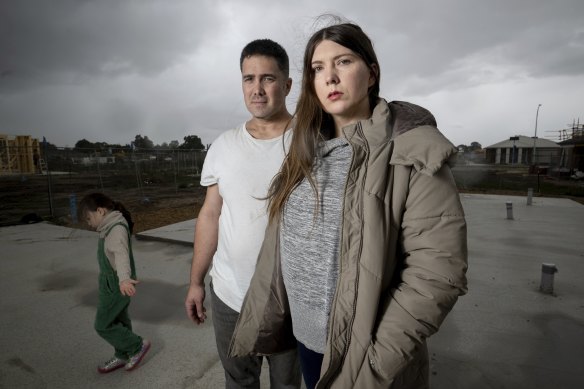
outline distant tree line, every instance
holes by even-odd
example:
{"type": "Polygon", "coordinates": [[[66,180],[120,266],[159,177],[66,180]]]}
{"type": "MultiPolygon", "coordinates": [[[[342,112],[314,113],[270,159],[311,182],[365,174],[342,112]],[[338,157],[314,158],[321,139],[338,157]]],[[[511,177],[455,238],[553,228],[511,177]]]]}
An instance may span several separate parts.
{"type": "Polygon", "coordinates": [[[124,145],[116,144],[109,144],[105,142],[91,142],[85,139],[81,139],[75,143],[74,150],[82,152],[101,151],[116,149],[129,151],[133,149],[142,150],[169,150],[173,149],[186,150],[204,150],[205,148],[200,138],[196,135],[188,135],[183,138],[183,143],[179,143],[176,139],[168,143],[164,141],[161,145],[156,145],[146,136],[138,135],[135,136],[134,140],[128,144],[124,145]]]}
{"type": "Polygon", "coordinates": [[[458,150],[462,152],[467,153],[482,150],[482,145],[479,143],[475,141],[476,142],[470,142],[472,143],[468,146],[463,144],[457,146],[458,150]]]}

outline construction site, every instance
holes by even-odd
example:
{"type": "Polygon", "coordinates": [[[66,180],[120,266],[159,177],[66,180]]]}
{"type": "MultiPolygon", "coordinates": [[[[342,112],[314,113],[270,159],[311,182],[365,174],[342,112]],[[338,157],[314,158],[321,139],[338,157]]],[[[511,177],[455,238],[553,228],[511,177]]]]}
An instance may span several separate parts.
{"type": "Polygon", "coordinates": [[[0,135],[0,226],[46,220],[61,225],[83,227],[77,219],[76,204],[85,194],[95,191],[104,192],[125,204],[132,213],[136,223],[136,232],[196,217],[204,198],[205,189],[199,186],[199,176],[205,153],[199,150],[146,151],[102,150],[78,150],[50,148],[30,136],[16,136],[0,135]]]}
{"type": "Polygon", "coordinates": [[[43,173],[42,166],[44,162],[41,157],[40,145],[38,140],[29,136],[13,136],[0,134],[0,175],[21,174],[28,174],[43,173]]]}
{"type": "MultiPolygon", "coordinates": [[[[3,248],[0,275],[3,290],[0,347],[0,387],[55,388],[145,387],[168,388],[214,388],[224,386],[223,373],[214,344],[211,310],[207,311],[211,320],[196,328],[186,317],[183,304],[187,289],[196,219],[206,191],[199,184],[203,153],[191,151],[121,153],[115,150],[52,150],[30,137],[2,137],[2,174],[0,178],[0,244],[3,248]],[[103,191],[127,205],[136,223],[133,244],[141,284],[131,307],[136,327],[153,342],[152,350],[137,373],[102,376],[95,371],[95,361],[109,350],[91,329],[96,303],[95,232],[87,231],[75,216],[78,199],[90,191],[103,191]]],[[[584,386],[583,332],[584,314],[582,278],[584,252],[581,239],[584,217],[584,187],[580,181],[530,173],[527,166],[468,163],[462,160],[453,169],[468,223],[469,269],[468,273],[469,293],[461,298],[437,334],[430,339],[431,381],[433,388],[463,389],[518,388],[524,389],[573,388],[584,386]]],[[[268,388],[267,369],[264,365],[261,388],[268,388]]]]}

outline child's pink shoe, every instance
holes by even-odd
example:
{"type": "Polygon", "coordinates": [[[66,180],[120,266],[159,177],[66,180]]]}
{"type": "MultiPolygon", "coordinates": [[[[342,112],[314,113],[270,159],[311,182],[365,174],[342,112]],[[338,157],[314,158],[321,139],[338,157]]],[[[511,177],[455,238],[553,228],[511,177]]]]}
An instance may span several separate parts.
{"type": "Polygon", "coordinates": [[[126,365],[127,361],[124,359],[119,358],[114,356],[114,357],[100,365],[97,367],[98,372],[103,374],[111,372],[120,368],[126,365]]]}
{"type": "Polygon", "coordinates": [[[138,365],[149,350],[151,345],[150,341],[144,339],[142,343],[142,345],[139,351],[134,356],[130,357],[125,365],[125,369],[126,371],[130,371],[137,367],[138,365]]]}

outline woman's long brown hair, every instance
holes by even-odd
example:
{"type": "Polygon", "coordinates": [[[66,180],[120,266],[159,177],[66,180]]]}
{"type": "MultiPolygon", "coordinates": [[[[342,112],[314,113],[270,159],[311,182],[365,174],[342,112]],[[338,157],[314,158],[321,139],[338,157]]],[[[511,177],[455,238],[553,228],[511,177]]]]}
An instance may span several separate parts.
{"type": "Polygon", "coordinates": [[[312,67],[312,58],[317,45],[324,40],[330,40],[351,50],[362,59],[376,73],[376,81],[369,91],[369,103],[372,111],[378,99],[380,86],[379,64],[371,41],[358,25],[351,23],[342,23],[323,28],[312,35],[307,44],[304,55],[301,91],[294,116],[296,121],[290,149],[279,173],[274,177],[268,193],[269,215],[270,222],[279,219],[290,194],[300,183],[304,178],[308,179],[314,191],[318,192],[312,173],[317,147],[320,142],[334,137],[335,131],[332,117],[322,109],[314,88],[314,73],[312,67]]]}

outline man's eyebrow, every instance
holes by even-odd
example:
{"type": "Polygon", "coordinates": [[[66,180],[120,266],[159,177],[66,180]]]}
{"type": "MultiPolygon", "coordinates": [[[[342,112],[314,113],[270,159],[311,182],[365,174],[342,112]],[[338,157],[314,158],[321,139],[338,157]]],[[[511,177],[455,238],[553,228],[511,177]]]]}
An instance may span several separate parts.
{"type": "Polygon", "coordinates": [[[260,75],[252,74],[244,74],[243,73],[242,78],[252,78],[257,76],[258,78],[271,77],[276,78],[276,74],[270,73],[266,73],[262,74],[258,74],[260,75]]]}

